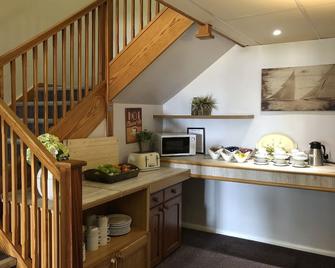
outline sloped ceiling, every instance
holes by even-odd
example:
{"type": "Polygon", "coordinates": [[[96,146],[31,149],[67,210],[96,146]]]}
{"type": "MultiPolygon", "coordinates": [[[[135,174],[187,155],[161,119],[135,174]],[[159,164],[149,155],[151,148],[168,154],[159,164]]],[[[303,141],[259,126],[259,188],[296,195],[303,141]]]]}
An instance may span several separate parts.
{"type": "Polygon", "coordinates": [[[151,65],[113,100],[117,103],[152,104],[163,104],[186,86],[230,49],[234,46],[233,42],[219,35],[215,39],[205,40],[198,40],[195,36],[197,30],[196,26],[193,26],[185,33],[151,65]]]}
{"type": "Polygon", "coordinates": [[[161,0],[164,2],[192,17],[203,23],[211,24],[215,30],[243,45],[259,45],[275,43],[291,42],[335,37],[335,0],[232,0],[228,1],[220,0],[161,0]],[[282,35],[273,37],[272,32],[276,29],[282,30],[282,35]]]}

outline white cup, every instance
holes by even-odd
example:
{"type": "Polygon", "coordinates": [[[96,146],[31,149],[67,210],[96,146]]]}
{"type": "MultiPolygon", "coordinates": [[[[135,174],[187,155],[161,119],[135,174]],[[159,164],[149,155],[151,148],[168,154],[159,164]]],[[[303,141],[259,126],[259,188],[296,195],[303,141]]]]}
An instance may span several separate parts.
{"type": "Polygon", "coordinates": [[[103,228],[107,228],[108,222],[108,217],[106,216],[99,216],[98,219],[98,225],[101,229],[101,227],[103,228]]]}
{"type": "Polygon", "coordinates": [[[107,227],[99,227],[99,244],[100,246],[104,246],[107,245],[107,227]]]}
{"type": "Polygon", "coordinates": [[[99,229],[96,227],[91,227],[93,226],[89,227],[87,234],[87,250],[90,251],[94,251],[98,249],[99,245],[99,229]]]}
{"type": "Polygon", "coordinates": [[[89,226],[96,226],[97,224],[97,216],[94,214],[90,215],[86,218],[86,225],[89,226]]]}

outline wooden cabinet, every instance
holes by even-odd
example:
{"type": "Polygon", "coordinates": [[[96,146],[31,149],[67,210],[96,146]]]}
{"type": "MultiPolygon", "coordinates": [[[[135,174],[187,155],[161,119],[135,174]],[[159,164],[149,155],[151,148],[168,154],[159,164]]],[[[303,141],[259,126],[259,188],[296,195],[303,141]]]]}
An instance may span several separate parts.
{"type": "Polygon", "coordinates": [[[182,203],[182,184],[177,184],[151,195],[150,227],[151,241],[151,267],[155,266],[160,263],[162,259],[166,257],[179,247],[181,243],[181,217],[182,211],[181,207],[182,203]]]}

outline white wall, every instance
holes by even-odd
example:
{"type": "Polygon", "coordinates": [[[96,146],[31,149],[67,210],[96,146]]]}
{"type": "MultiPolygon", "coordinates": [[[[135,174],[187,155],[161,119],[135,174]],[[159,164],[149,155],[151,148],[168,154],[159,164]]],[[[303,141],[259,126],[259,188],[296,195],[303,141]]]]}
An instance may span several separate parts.
{"type": "MultiPolygon", "coordinates": [[[[164,113],[190,113],[190,104],[193,97],[210,93],[217,99],[219,108],[215,113],[251,113],[256,115],[254,120],[229,121],[171,120],[164,122],[164,131],[185,131],[189,126],[205,127],[207,136],[207,147],[214,144],[247,146],[254,147],[258,139],[264,134],[271,132],[282,132],[292,137],[298,144],[300,149],[308,149],[308,142],[315,140],[322,141],[333,154],[332,160],[335,160],[335,112],[261,112],[261,68],[300,66],[335,63],[335,39],[324,40],[251,47],[243,48],[236,46],[224,55],[186,87],[164,104],[164,113]]],[[[335,256],[335,194],[307,191],[209,181],[203,183],[192,181],[186,189],[184,222],[190,226],[248,238],[301,248],[307,247],[309,250],[335,256]]]]}
{"type": "Polygon", "coordinates": [[[125,126],[125,108],[142,108],[142,130],[146,129],[155,132],[162,132],[162,121],[157,121],[153,119],[153,114],[161,114],[163,109],[162,105],[155,105],[133,104],[126,104],[114,103],[113,111],[114,127],[114,135],[119,139],[119,143],[120,161],[122,162],[126,162],[128,157],[128,153],[140,151],[137,143],[131,144],[126,144],[126,139],[125,135],[126,131],[125,126]]]}

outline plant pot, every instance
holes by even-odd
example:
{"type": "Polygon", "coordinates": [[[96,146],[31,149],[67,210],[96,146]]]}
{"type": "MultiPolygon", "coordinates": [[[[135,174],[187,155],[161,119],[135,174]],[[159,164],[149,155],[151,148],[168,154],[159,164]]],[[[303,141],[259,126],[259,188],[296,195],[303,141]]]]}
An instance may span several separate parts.
{"type": "MultiPolygon", "coordinates": [[[[48,199],[51,200],[53,200],[53,176],[51,172],[49,171],[48,170],[47,183],[48,199]]],[[[37,188],[40,195],[42,196],[42,169],[39,169],[38,173],[37,174],[37,188]]]]}
{"type": "Polygon", "coordinates": [[[139,145],[140,153],[151,152],[152,150],[152,146],[151,142],[143,142],[139,143],[139,145]]]}
{"type": "Polygon", "coordinates": [[[204,115],[208,116],[206,115],[211,115],[212,111],[212,108],[207,106],[201,106],[200,110],[199,111],[199,115],[204,115]]]}

